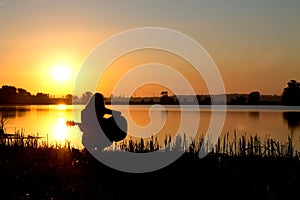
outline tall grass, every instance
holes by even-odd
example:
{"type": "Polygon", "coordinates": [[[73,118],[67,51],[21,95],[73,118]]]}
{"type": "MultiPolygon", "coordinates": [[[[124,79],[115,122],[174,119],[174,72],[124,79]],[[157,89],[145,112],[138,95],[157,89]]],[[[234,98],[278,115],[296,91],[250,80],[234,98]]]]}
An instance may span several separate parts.
{"type": "Polygon", "coordinates": [[[218,138],[216,144],[205,142],[204,135],[195,140],[190,139],[190,141],[186,136],[186,134],[178,135],[172,139],[171,135],[166,135],[164,139],[164,145],[159,144],[157,137],[152,137],[148,140],[142,138],[138,139],[134,139],[124,140],[116,144],[117,147],[123,150],[137,153],[150,152],[158,150],[171,151],[181,151],[192,154],[198,154],[198,153],[202,147],[207,152],[212,155],[240,156],[283,157],[298,157],[299,159],[300,153],[293,147],[293,138],[289,135],[286,142],[279,142],[272,138],[268,138],[262,139],[257,135],[251,135],[246,138],[246,134],[239,137],[238,138],[235,130],[232,138],[230,141],[230,133],[228,132],[223,136],[218,138]]]}
{"type": "Polygon", "coordinates": [[[258,135],[248,136],[244,135],[240,136],[234,131],[232,136],[229,132],[219,137],[215,144],[211,143],[202,136],[193,141],[184,134],[175,136],[167,135],[160,145],[158,138],[153,136],[148,139],[143,138],[137,139],[127,139],[114,145],[120,149],[137,153],[146,153],[154,151],[181,151],[186,153],[167,168],[153,173],[139,174],[122,173],[107,167],[97,160],[85,149],[77,149],[70,147],[70,142],[66,141],[64,145],[57,143],[49,145],[47,142],[25,136],[18,138],[0,138],[0,175],[1,179],[0,186],[0,199],[57,199],[99,199],[103,199],[98,197],[106,199],[132,199],[133,193],[128,191],[136,190],[148,194],[149,188],[153,187],[153,181],[156,185],[155,197],[150,199],[156,199],[161,196],[167,199],[178,197],[177,191],[193,198],[195,194],[211,196],[217,194],[220,199],[227,196],[233,199],[251,198],[278,197],[277,199],[289,199],[294,194],[298,194],[299,183],[299,154],[293,146],[293,137],[288,137],[286,142],[278,142],[271,138],[261,139],[258,135]],[[208,159],[198,159],[198,154],[201,148],[207,148],[208,159]],[[188,184],[179,184],[179,180],[184,182],[188,184]],[[193,184],[195,180],[202,180],[193,184]]]}
{"type": "MultiPolygon", "coordinates": [[[[205,141],[203,135],[197,139],[187,138],[186,134],[178,135],[173,138],[170,134],[166,134],[162,144],[160,144],[157,137],[152,136],[148,139],[138,138],[140,139],[125,139],[122,141],[114,144],[115,149],[111,149],[108,151],[113,151],[117,149],[130,152],[139,153],[144,153],[156,151],[179,151],[197,155],[202,147],[205,151],[211,155],[238,156],[250,156],[273,157],[300,157],[300,153],[294,147],[293,137],[288,136],[286,142],[279,142],[272,138],[261,139],[258,135],[251,135],[246,138],[246,134],[238,137],[235,130],[231,138],[229,131],[221,137],[220,136],[215,144],[211,143],[209,140],[205,141]]],[[[0,137],[0,147],[29,148],[40,148],[47,149],[51,148],[60,149],[75,149],[71,147],[71,141],[65,140],[64,144],[56,142],[49,145],[45,140],[40,141],[38,137],[24,136],[24,133],[19,131],[12,137],[0,137]]]]}
{"type": "Polygon", "coordinates": [[[286,142],[279,142],[271,138],[267,138],[263,140],[257,135],[251,136],[250,135],[248,139],[245,135],[240,136],[240,138],[236,138],[236,132],[234,132],[234,139],[231,141],[228,140],[229,133],[225,134],[222,138],[218,138],[218,142],[215,145],[212,151],[212,154],[225,154],[231,156],[257,156],[280,157],[288,157],[299,156],[299,152],[296,151],[293,145],[293,139],[289,135],[286,142]]]}

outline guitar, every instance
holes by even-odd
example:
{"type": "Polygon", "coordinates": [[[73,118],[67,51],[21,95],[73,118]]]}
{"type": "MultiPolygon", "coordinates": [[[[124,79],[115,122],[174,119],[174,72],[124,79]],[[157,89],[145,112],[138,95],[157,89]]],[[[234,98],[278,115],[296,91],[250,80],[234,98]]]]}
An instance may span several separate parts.
{"type": "MultiPolygon", "coordinates": [[[[114,141],[117,142],[123,140],[127,135],[127,120],[121,114],[121,112],[117,111],[113,111],[109,109],[105,108],[103,95],[100,93],[95,93],[91,98],[83,111],[81,111],[81,117],[82,121],[83,122],[79,123],[72,121],[66,121],[66,125],[68,126],[72,126],[79,125],[79,127],[83,133],[84,134],[88,136],[90,134],[88,133],[93,133],[95,131],[95,126],[99,125],[101,129],[105,135],[110,141],[114,141]],[[92,122],[93,120],[89,119],[91,113],[95,112],[96,110],[96,116],[103,116],[103,113],[100,113],[100,111],[105,113],[108,114],[112,114],[112,112],[118,112],[116,113],[118,114],[113,117],[105,118],[101,119],[100,123],[97,119],[97,122],[92,122]]],[[[96,130],[98,130],[97,126],[96,130]]]]}
{"type": "MultiPolygon", "coordinates": [[[[118,123],[117,123],[113,117],[110,117],[104,120],[103,121],[100,125],[100,122],[99,125],[102,129],[107,138],[111,141],[117,142],[123,140],[127,135],[127,129],[128,127],[126,118],[120,115],[119,115],[117,116],[116,116],[118,123]]],[[[67,120],[66,122],[66,126],[71,127],[77,125],[82,125],[85,123],[81,123],[75,122],[71,120],[67,120]]],[[[85,133],[83,134],[87,134],[89,133],[85,133]]]]}

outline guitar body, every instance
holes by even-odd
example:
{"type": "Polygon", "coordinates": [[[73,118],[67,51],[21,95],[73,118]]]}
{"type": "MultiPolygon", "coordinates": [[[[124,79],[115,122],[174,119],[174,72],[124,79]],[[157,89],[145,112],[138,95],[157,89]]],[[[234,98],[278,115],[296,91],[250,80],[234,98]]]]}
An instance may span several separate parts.
{"type": "Polygon", "coordinates": [[[123,116],[119,115],[118,115],[114,117],[110,117],[106,119],[104,118],[99,124],[101,127],[103,131],[106,136],[110,141],[117,142],[122,140],[126,137],[127,133],[127,121],[123,116]]]}

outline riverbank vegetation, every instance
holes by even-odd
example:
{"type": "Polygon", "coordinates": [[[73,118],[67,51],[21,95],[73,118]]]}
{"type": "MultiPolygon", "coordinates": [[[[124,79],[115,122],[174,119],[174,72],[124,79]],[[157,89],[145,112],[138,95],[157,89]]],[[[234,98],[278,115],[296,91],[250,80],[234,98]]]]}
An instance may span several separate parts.
{"type": "MultiPolygon", "coordinates": [[[[283,88],[282,94],[272,95],[261,94],[259,91],[251,91],[247,94],[240,94],[236,93],[230,94],[207,94],[185,95],[175,94],[177,95],[169,95],[168,91],[161,91],[158,96],[140,97],[136,96],[126,97],[124,95],[114,96],[112,93],[111,96],[105,98],[105,104],[115,104],[150,105],[154,104],[171,105],[209,105],[213,104],[244,105],[275,105],[300,106],[300,83],[295,80],[291,80],[287,83],[287,87],[283,88]]],[[[40,92],[34,95],[22,88],[17,88],[14,86],[3,85],[0,89],[0,105],[27,105],[50,104],[69,104],[67,105],[78,104],[85,105],[94,93],[87,91],[80,96],[69,94],[58,98],[52,95],[40,92]]]]}
{"type": "MultiPolygon", "coordinates": [[[[157,150],[163,145],[168,147],[167,151],[184,151],[183,155],[173,163],[162,169],[147,173],[127,173],[115,170],[99,162],[85,149],[80,150],[73,148],[67,142],[64,146],[54,145],[48,146],[42,142],[37,146],[31,144],[36,143],[30,138],[23,142],[12,139],[9,143],[5,137],[0,139],[0,199],[138,199],[203,198],[218,199],[222,198],[239,199],[251,199],[255,198],[266,199],[290,199],[298,194],[300,183],[300,156],[293,145],[293,138],[289,136],[286,142],[280,143],[271,138],[263,140],[256,136],[233,136],[231,140],[228,132],[213,145],[206,144],[202,136],[189,146],[185,146],[187,138],[179,136],[175,138],[166,135],[165,144],[158,144],[157,140],[153,137],[149,139],[125,140],[115,145],[124,150],[139,153],[145,153],[157,150]],[[207,145],[210,149],[208,155],[201,159],[198,157],[199,149],[207,145]]],[[[107,153],[117,153],[114,149],[107,153]]]]}

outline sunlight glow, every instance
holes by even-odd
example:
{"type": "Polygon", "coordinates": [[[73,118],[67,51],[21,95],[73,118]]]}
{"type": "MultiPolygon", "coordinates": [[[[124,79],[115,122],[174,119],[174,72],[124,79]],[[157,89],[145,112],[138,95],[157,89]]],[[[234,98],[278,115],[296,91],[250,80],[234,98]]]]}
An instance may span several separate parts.
{"type": "Polygon", "coordinates": [[[66,110],[67,106],[64,104],[60,104],[58,105],[57,106],[57,110],[63,111],[61,110],[66,110]]]}
{"type": "Polygon", "coordinates": [[[63,117],[59,117],[57,122],[55,126],[54,125],[53,133],[56,139],[59,140],[65,140],[67,135],[68,130],[67,129],[66,125],[65,124],[65,119],[63,117]]]}
{"type": "Polygon", "coordinates": [[[51,74],[54,80],[62,82],[65,81],[69,80],[70,76],[71,78],[71,73],[70,68],[64,65],[56,65],[58,66],[54,66],[51,71],[51,74]]]}

